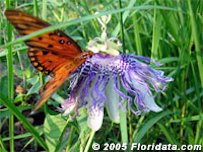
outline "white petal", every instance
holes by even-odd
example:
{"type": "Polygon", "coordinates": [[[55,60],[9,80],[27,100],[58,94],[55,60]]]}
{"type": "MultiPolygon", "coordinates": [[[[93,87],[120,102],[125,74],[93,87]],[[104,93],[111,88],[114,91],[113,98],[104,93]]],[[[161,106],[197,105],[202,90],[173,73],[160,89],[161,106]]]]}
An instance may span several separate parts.
{"type": "Polygon", "coordinates": [[[163,109],[159,107],[155,102],[153,96],[148,93],[150,92],[147,92],[146,88],[142,85],[136,82],[133,82],[133,84],[135,84],[138,89],[139,87],[139,90],[143,93],[144,97],[143,101],[145,106],[150,110],[155,112],[159,112],[163,109]]]}
{"type": "Polygon", "coordinates": [[[106,105],[107,111],[110,118],[114,123],[120,123],[119,107],[119,100],[120,102],[119,95],[115,92],[114,87],[114,83],[112,79],[110,79],[105,91],[106,96],[107,100],[106,105]]]}
{"type": "Polygon", "coordinates": [[[145,97],[143,97],[143,102],[146,107],[150,110],[155,112],[159,112],[162,111],[162,108],[161,108],[156,104],[152,95],[147,91],[146,87],[143,87],[145,86],[141,84],[136,82],[133,78],[133,77],[135,78],[136,76],[137,80],[139,76],[138,76],[133,72],[131,72],[130,78],[132,82],[134,88],[140,89],[138,90],[143,93],[141,94],[145,97]]]}
{"type": "Polygon", "coordinates": [[[61,104],[61,106],[64,112],[63,115],[66,116],[70,114],[75,107],[76,107],[77,103],[76,99],[70,98],[72,99],[69,98],[61,104]]]}
{"type": "Polygon", "coordinates": [[[100,107],[93,107],[95,108],[91,108],[89,111],[88,120],[87,118],[87,123],[89,127],[90,128],[94,131],[98,131],[101,127],[103,122],[104,112],[104,108],[100,107]]]}
{"type": "Polygon", "coordinates": [[[148,94],[150,93],[146,93],[145,96],[144,101],[143,101],[146,107],[150,110],[155,112],[159,112],[162,111],[162,108],[161,108],[155,103],[154,98],[150,95],[148,94]]]}

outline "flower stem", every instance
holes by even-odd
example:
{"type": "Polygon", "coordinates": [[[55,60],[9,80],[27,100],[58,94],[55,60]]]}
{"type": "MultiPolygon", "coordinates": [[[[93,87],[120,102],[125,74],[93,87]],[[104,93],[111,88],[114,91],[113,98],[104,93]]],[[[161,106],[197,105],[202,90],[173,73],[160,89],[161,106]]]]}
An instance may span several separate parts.
{"type": "Polygon", "coordinates": [[[95,132],[96,131],[92,131],[86,146],[84,152],[88,152],[93,139],[95,132]]]}

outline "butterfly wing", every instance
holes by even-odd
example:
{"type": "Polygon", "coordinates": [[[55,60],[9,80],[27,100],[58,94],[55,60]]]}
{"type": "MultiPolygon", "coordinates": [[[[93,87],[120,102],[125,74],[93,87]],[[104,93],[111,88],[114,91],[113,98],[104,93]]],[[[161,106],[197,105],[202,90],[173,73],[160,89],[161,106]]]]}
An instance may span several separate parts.
{"type": "MultiPolygon", "coordinates": [[[[33,58],[30,58],[31,62],[38,70],[43,68],[43,70],[39,70],[47,74],[48,73],[50,72],[50,69],[54,69],[55,67],[59,66],[59,63],[62,64],[64,63],[64,60],[70,60],[74,59],[74,57],[82,53],[82,51],[75,41],[68,36],[62,32],[58,30],[54,30],[56,31],[49,32],[36,37],[34,37],[24,42],[32,49],[28,49],[28,56],[33,58]],[[34,65],[38,64],[35,62],[39,62],[40,68],[37,68],[39,67],[34,65]],[[46,68],[47,63],[49,68],[47,70],[46,68]],[[50,62],[53,58],[53,61],[50,65],[50,62]],[[57,58],[58,62],[54,62],[57,58]],[[60,62],[58,59],[59,57],[61,60],[60,62]],[[49,57],[49,61],[45,61],[43,60],[48,60],[49,57]],[[33,63],[32,59],[33,60],[36,59],[33,63]]],[[[6,10],[5,14],[7,18],[13,25],[18,31],[21,35],[26,35],[47,27],[51,25],[50,24],[38,18],[25,13],[18,10],[6,10]]],[[[52,71],[53,73],[56,71],[52,71]]]]}
{"type": "Polygon", "coordinates": [[[59,69],[57,68],[61,66],[65,63],[71,61],[70,59],[65,59],[67,58],[62,57],[59,55],[57,55],[52,52],[45,49],[44,49],[37,47],[29,47],[28,50],[28,55],[33,66],[38,70],[46,74],[48,74],[52,73],[52,75],[55,75],[55,72],[59,69]]]}
{"type": "Polygon", "coordinates": [[[47,100],[52,94],[54,92],[67,80],[71,73],[72,72],[74,71],[74,66],[72,65],[73,63],[69,62],[71,63],[67,63],[61,67],[61,68],[57,70],[53,78],[49,81],[41,88],[40,99],[37,105],[34,110],[35,111],[41,107],[47,100]],[[65,68],[68,67],[70,68],[65,68]]]}
{"type": "Polygon", "coordinates": [[[67,62],[61,67],[56,71],[54,77],[43,86],[41,90],[40,99],[37,105],[34,110],[35,111],[40,108],[53,93],[54,92],[67,80],[72,73],[74,73],[79,66],[86,61],[86,59],[90,57],[93,53],[91,51],[87,51],[75,57],[73,61],[67,62]]]}
{"type": "MultiPolygon", "coordinates": [[[[73,73],[86,59],[92,55],[92,52],[82,52],[81,49],[74,40],[59,30],[54,30],[56,31],[49,32],[32,38],[24,42],[29,46],[28,55],[33,66],[40,71],[46,74],[52,73],[54,77],[41,88],[43,88],[41,92],[40,99],[37,106],[36,105],[35,110],[39,109],[54,92],[63,84],[65,80],[67,80],[71,73],[73,73]]],[[[25,13],[18,10],[6,10],[5,14],[7,18],[13,25],[18,31],[22,35],[26,35],[47,27],[51,25],[50,24],[38,18],[25,13]]]]}

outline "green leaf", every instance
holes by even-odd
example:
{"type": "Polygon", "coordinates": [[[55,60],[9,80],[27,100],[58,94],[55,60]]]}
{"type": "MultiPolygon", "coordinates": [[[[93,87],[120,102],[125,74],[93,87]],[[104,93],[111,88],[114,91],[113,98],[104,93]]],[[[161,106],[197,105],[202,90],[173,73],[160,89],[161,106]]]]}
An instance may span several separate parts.
{"type": "Polygon", "coordinates": [[[34,77],[28,80],[28,84],[29,83],[33,85],[29,90],[27,94],[28,95],[36,93],[39,93],[40,85],[39,77],[38,76],[34,76],[34,77]]]}
{"type": "Polygon", "coordinates": [[[44,133],[46,141],[49,151],[50,152],[54,152],[57,145],[59,139],[66,125],[66,121],[61,117],[61,114],[57,115],[50,115],[48,113],[45,119],[44,126],[44,133]]]}
{"type": "MultiPolygon", "coordinates": [[[[84,151],[86,142],[88,139],[90,135],[91,130],[90,129],[87,124],[87,113],[85,108],[81,108],[79,112],[79,116],[77,118],[78,124],[80,128],[80,132],[79,139],[81,140],[79,140],[81,144],[80,145],[80,151],[84,151]]],[[[77,147],[77,144],[76,145],[77,147]]]]}

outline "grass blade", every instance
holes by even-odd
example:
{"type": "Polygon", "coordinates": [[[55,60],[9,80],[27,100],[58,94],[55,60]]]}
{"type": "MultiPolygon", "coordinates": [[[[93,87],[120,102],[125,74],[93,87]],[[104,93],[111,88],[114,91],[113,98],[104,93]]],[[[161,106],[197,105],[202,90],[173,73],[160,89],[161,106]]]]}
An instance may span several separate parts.
{"type": "Polygon", "coordinates": [[[196,23],[197,23],[196,19],[194,17],[193,11],[192,9],[191,2],[190,0],[186,1],[188,2],[189,12],[190,16],[190,20],[192,28],[192,36],[194,40],[196,55],[197,60],[198,64],[199,71],[201,83],[202,89],[203,87],[203,57],[201,55],[202,53],[200,47],[199,37],[196,23]]]}
{"type": "Polygon", "coordinates": [[[171,113],[170,111],[165,111],[159,114],[155,117],[151,119],[144,123],[143,127],[137,132],[137,134],[134,133],[133,138],[133,142],[140,143],[141,141],[141,140],[150,128],[162,118],[171,113]]]}
{"type": "Polygon", "coordinates": [[[6,99],[6,97],[2,94],[0,92],[0,102],[6,106],[12,113],[12,114],[16,116],[21,123],[22,121],[22,123],[25,128],[26,129],[32,134],[40,145],[46,150],[48,149],[45,142],[44,141],[44,140],[30,123],[26,118],[15,106],[10,100],[6,99]]]}
{"type": "MultiPolygon", "coordinates": [[[[12,101],[14,97],[14,82],[13,67],[13,63],[12,46],[10,45],[6,48],[8,49],[8,53],[6,57],[7,57],[7,67],[8,71],[7,69],[8,75],[8,98],[12,101]]],[[[9,117],[9,128],[10,144],[10,151],[13,152],[14,152],[14,116],[11,114],[9,117]]],[[[7,32],[8,42],[10,42],[12,41],[12,28],[9,22],[7,20],[7,28],[8,34],[7,32]]],[[[6,8],[10,8],[10,1],[8,0],[6,2],[6,8]]]]}

